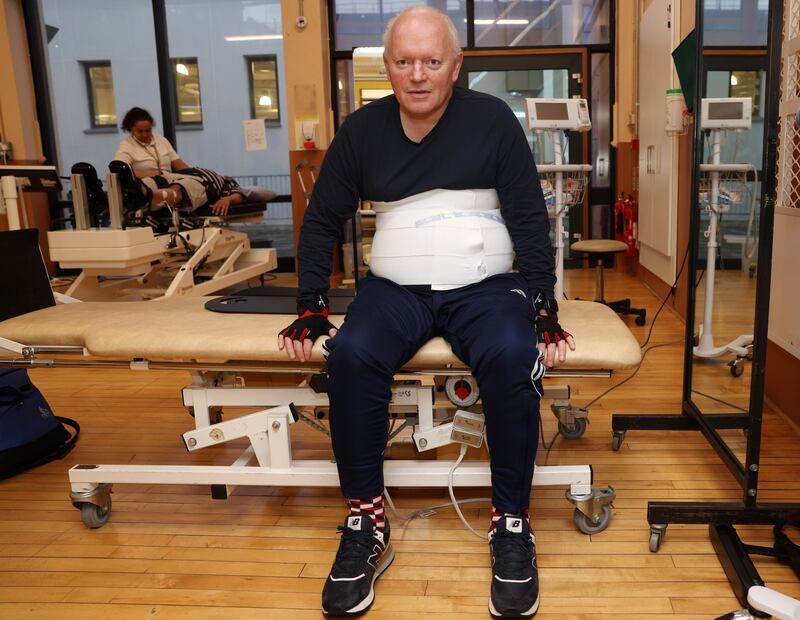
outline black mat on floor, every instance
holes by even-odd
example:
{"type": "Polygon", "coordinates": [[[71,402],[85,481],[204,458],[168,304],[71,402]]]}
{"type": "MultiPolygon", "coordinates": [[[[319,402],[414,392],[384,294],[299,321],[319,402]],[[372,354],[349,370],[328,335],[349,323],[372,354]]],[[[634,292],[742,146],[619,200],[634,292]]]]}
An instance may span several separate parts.
{"type": "MultiPolygon", "coordinates": [[[[282,287],[262,286],[239,291],[232,295],[223,296],[211,300],[205,304],[205,308],[211,311],[225,313],[270,314],[296,314],[296,303],[297,289],[293,287],[282,287]]],[[[344,314],[355,295],[355,289],[329,289],[328,294],[331,314],[344,314]]]]}

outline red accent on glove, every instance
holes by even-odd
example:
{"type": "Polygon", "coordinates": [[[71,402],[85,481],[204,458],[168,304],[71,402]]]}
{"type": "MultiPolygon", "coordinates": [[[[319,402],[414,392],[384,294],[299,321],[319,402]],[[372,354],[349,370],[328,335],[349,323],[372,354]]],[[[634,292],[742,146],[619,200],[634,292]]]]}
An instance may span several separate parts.
{"type": "Polygon", "coordinates": [[[311,310],[307,310],[302,314],[297,317],[299,318],[305,318],[309,316],[316,315],[327,317],[329,316],[329,308],[325,308],[320,312],[312,312],[311,310]]]}

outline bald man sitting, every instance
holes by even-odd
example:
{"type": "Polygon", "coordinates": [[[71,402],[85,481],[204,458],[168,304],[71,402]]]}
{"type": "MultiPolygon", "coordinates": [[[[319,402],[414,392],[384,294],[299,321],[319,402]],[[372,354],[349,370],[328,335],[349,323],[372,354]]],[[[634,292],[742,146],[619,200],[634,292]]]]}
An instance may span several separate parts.
{"type": "Polygon", "coordinates": [[[457,31],[447,16],[429,7],[411,7],[391,19],[384,34],[384,62],[395,94],[373,102],[349,115],[332,141],[306,212],[298,247],[299,269],[298,319],[278,335],[278,343],[292,359],[307,360],[316,337],[327,336],[331,436],[342,490],[350,509],[343,523],[339,548],[322,594],[322,609],[328,615],[352,615],[365,611],[374,600],[374,582],[393,560],[389,523],[384,512],[383,456],[387,440],[390,388],[393,376],[429,338],[443,335],[477,378],[485,412],[492,479],[493,508],[489,536],[493,575],[488,610],[497,617],[531,617],[539,607],[539,589],[534,537],[528,517],[536,447],[543,368],[563,361],[575,342],[558,324],[548,216],[534,161],[522,127],[508,105],[493,96],[454,87],[462,62],[457,31]],[[327,295],[334,244],[346,220],[354,215],[360,198],[370,200],[377,214],[370,273],[360,283],[357,294],[339,331],[328,321],[327,295]]]}

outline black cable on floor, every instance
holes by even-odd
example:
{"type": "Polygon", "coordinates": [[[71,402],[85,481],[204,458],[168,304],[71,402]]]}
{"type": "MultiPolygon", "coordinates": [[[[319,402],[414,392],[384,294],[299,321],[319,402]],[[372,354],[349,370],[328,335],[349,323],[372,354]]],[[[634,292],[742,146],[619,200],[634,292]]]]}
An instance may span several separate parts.
{"type": "Polygon", "coordinates": [[[683,339],[675,341],[653,345],[647,348],[643,353],[641,361],[632,374],[627,377],[618,383],[612,386],[582,407],[586,409],[597,402],[606,395],[612,391],[623,385],[635,377],[643,365],[647,353],[654,349],[684,343],[683,339]]]}
{"type": "Polygon", "coordinates": [[[651,321],[651,325],[646,340],[639,346],[642,350],[649,342],[657,319],[668,300],[673,295],[680,277],[685,267],[689,251],[689,246],[688,242],[681,265],[674,281],[668,293],[663,300],[655,315],[651,321]]]}

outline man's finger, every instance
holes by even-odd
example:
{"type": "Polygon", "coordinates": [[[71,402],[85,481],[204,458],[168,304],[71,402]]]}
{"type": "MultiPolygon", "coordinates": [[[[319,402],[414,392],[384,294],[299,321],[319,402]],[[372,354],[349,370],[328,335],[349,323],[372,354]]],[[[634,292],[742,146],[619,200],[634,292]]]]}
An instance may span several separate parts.
{"type": "Polygon", "coordinates": [[[283,350],[284,348],[284,339],[283,337],[280,333],[277,338],[277,342],[279,350],[283,350]]]}
{"type": "Polygon", "coordinates": [[[305,361],[305,357],[303,347],[303,342],[298,340],[293,340],[293,346],[296,357],[300,359],[300,361],[305,361]]]}
{"type": "Polygon", "coordinates": [[[329,337],[334,337],[338,331],[336,328],[331,328],[329,331],[329,337]]]}
{"type": "Polygon", "coordinates": [[[310,360],[313,346],[313,341],[309,338],[303,341],[303,350],[305,359],[310,360]]]}
{"type": "Polygon", "coordinates": [[[574,351],[576,347],[575,341],[572,335],[568,335],[566,340],[568,345],[570,349],[574,351]]]}
{"type": "Polygon", "coordinates": [[[288,338],[284,339],[286,346],[286,351],[290,359],[295,360],[294,341],[288,338]]]}
{"type": "Polygon", "coordinates": [[[558,359],[560,363],[564,362],[566,358],[566,350],[567,346],[565,340],[562,339],[558,342],[557,347],[558,359]]]}
{"type": "Polygon", "coordinates": [[[553,342],[547,346],[545,354],[545,363],[547,367],[551,367],[555,364],[556,350],[556,346],[553,342]]]}

